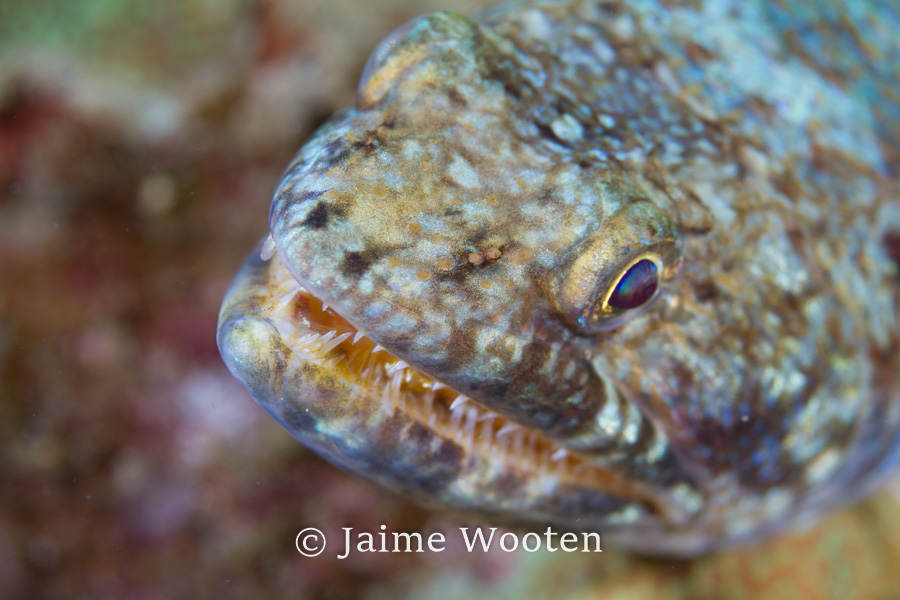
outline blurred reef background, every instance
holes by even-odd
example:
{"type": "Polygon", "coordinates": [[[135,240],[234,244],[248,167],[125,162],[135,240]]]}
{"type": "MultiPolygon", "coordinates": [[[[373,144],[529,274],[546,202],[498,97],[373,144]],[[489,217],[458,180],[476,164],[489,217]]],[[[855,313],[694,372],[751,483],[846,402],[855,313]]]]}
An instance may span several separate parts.
{"type": "Polygon", "coordinates": [[[382,523],[391,531],[454,532],[462,523],[411,504],[330,467],[296,442],[258,407],[224,368],[214,343],[216,316],[228,280],[265,230],[269,199],[282,170],[312,130],[337,109],[352,104],[357,80],[371,48],[394,27],[421,13],[444,8],[466,13],[485,2],[469,0],[197,0],[150,2],[135,0],[0,0],[0,597],[13,599],[348,598],[544,598],[651,599],[900,598],[900,494],[886,492],[811,529],[760,545],[689,562],[646,560],[611,551],[595,554],[468,552],[458,544],[439,554],[365,554],[338,561],[334,553],[343,526],[376,533],[382,523]],[[333,543],[320,558],[303,558],[294,548],[294,536],[308,525],[323,529],[333,543]]]}

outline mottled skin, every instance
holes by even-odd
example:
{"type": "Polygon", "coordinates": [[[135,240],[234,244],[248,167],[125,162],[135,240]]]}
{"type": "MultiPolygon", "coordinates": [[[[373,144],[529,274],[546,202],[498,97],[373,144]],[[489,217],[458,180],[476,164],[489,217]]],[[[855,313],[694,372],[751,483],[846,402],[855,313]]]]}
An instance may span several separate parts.
{"type": "Polygon", "coordinates": [[[307,444],[342,467],[437,504],[503,519],[602,530],[609,541],[642,551],[689,554],[765,533],[866,494],[900,461],[900,250],[900,190],[898,184],[900,16],[886,5],[853,3],[821,9],[785,2],[555,2],[511,4],[470,19],[447,13],[432,14],[403,27],[374,53],[360,83],[356,108],[336,115],[299,152],[275,193],[265,254],[275,259],[251,258],[233,284],[220,315],[219,343],[225,360],[258,401],[307,444]],[[653,299],[631,311],[602,308],[625,270],[644,257],[659,268],[653,299]],[[349,338],[333,349],[313,334],[359,331],[389,352],[355,359],[349,338]],[[428,394],[432,378],[475,401],[462,406],[428,394]],[[326,317],[303,288],[341,315],[326,317]]]}

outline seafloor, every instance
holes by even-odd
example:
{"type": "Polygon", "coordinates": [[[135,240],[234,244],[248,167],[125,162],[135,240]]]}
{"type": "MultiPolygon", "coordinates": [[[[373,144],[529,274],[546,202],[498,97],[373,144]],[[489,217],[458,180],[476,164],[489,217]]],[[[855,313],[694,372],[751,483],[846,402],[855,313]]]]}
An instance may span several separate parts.
{"type": "MultiPolygon", "coordinates": [[[[461,525],[338,471],[308,452],[260,410],[224,368],[214,343],[218,304],[236,267],[265,230],[269,197],[282,169],[315,126],[353,98],[355,83],[370,48],[392,28],[418,13],[451,5],[437,0],[192,0],[188,1],[86,0],[20,2],[0,0],[0,547],[0,598],[58,598],[543,598],[663,599],[900,598],[900,505],[887,492],[818,526],[762,545],[688,562],[649,561],[610,551],[599,554],[468,552],[457,542],[442,553],[357,555],[342,561],[331,550],[316,559],[302,558],[294,548],[294,535],[305,526],[317,526],[336,540],[342,526],[376,533],[381,523],[396,531],[454,531],[461,525]]],[[[465,13],[479,2],[453,0],[452,9],[465,13]]]]}

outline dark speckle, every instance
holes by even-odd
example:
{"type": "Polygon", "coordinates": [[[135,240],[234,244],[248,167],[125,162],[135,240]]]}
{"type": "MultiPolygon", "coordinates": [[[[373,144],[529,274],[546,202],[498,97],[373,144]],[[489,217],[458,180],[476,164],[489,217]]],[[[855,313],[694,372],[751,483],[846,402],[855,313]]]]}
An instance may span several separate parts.
{"type": "Polygon", "coordinates": [[[578,516],[588,514],[608,514],[626,507],[626,502],[620,498],[596,492],[591,493],[573,486],[561,486],[560,493],[555,497],[548,500],[548,504],[552,506],[551,510],[565,515],[578,516]]]}
{"type": "Polygon", "coordinates": [[[371,258],[366,256],[364,252],[348,252],[344,257],[341,263],[341,270],[346,274],[355,278],[362,276],[370,267],[372,263],[371,258]]]}
{"type": "Polygon", "coordinates": [[[889,231],[884,235],[883,242],[886,252],[891,261],[894,263],[900,273],[900,231],[889,231]]]}
{"type": "Polygon", "coordinates": [[[468,106],[468,102],[460,93],[456,87],[448,86],[446,91],[448,98],[452,104],[460,108],[465,108],[468,106]]]}
{"type": "Polygon", "coordinates": [[[721,294],[714,283],[711,280],[707,279],[695,283],[694,288],[694,292],[697,302],[702,303],[713,301],[721,294]]]}
{"type": "Polygon", "coordinates": [[[459,445],[448,440],[444,440],[441,444],[437,452],[435,457],[440,463],[448,465],[457,465],[462,461],[463,453],[459,445]]]}
{"type": "Polygon", "coordinates": [[[527,485],[528,481],[526,477],[514,471],[508,471],[501,475],[494,485],[494,489],[501,494],[505,496],[512,496],[519,492],[527,485]]]}
{"type": "Polygon", "coordinates": [[[355,142],[351,145],[355,149],[361,151],[361,153],[365,155],[369,155],[374,152],[378,145],[378,141],[373,138],[367,138],[367,139],[355,142]]]}
{"type": "Polygon", "coordinates": [[[340,267],[342,272],[346,275],[355,279],[359,279],[362,275],[366,273],[373,264],[394,250],[388,246],[369,246],[367,245],[364,250],[347,252],[342,259],[340,267]]]}
{"type": "MultiPolygon", "coordinates": [[[[372,154],[381,146],[383,141],[382,137],[384,132],[377,128],[365,132],[362,139],[351,144],[352,148],[367,156],[372,154]]],[[[394,124],[392,118],[384,122],[391,124],[384,129],[390,129],[394,124]]]]}
{"type": "Polygon", "coordinates": [[[420,446],[425,446],[429,445],[434,437],[434,433],[429,429],[419,423],[415,423],[407,430],[407,435],[410,440],[420,446]]]}
{"type": "Polygon", "coordinates": [[[536,121],[534,124],[542,137],[550,141],[563,145],[568,145],[558,138],[551,128],[547,125],[543,123],[536,121]]]}
{"type": "Polygon", "coordinates": [[[344,216],[343,210],[323,201],[319,201],[313,209],[308,214],[306,218],[301,224],[301,226],[318,230],[327,227],[332,218],[340,218],[344,216]]]}
{"type": "Polygon", "coordinates": [[[441,177],[441,183],[450,188],[459,189],[460,187],[458,183],[450,177],[446,175],[441,177]]]}
{"type": "Polygon", "coordinates": [[[522,97],[521,91],[510,82],[507,81],[503,83],[504,92],[508,95],[513,98],[518,99],[522,97]]]}
{"type": "Polygon", "coordinates": [[[336,165],[343,162],[349,155],[351,151],[350,147],[346,145],[343,140],[335,140],[330,142],[319,156],[317,166],[322,172],[328,171],[336,165]]]}

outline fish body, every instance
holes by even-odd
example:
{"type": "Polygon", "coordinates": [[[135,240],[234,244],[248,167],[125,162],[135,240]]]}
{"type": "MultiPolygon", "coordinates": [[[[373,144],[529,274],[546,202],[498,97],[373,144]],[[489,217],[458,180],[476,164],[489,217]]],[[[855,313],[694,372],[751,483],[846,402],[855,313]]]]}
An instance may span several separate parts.
{"type": "Polygon", "coordinates": [[[432,504],[501,521],[603,531],[608,542],[643,552],[688,555],[766,535],[790,523],[804,522],[867,493],[900,463],[900,170],[899,13],[887,3],[635,2],[514,2],[469,18],[449,13],[428,14],[400,28],[373,52],[360,83],[355,107],[337,114],[304,145],[286,171],[272,201],[269,235],[236,276],[220,311],[218,344],[226,363],[259,403],[305,444],[343,468],[432,504]]]}

